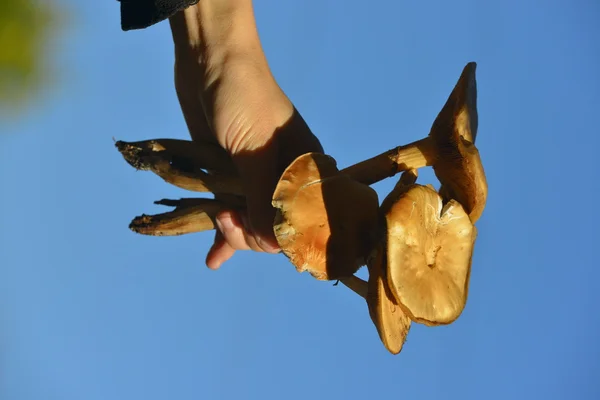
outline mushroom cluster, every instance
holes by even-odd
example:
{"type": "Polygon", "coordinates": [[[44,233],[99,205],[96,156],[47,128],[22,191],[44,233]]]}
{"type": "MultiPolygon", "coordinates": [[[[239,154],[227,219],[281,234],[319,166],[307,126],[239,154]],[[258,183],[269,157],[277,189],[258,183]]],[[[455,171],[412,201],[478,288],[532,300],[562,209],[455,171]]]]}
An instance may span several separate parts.
{"type": "MultiPolygon", "coordinates": [[[[341,282],[366,300],[370,317],[384,346],[395,355],[401,351],[412,322],[433,326],[450,324],[460,316],[466,304],[472,259],[477,232],[474,224],[481,216],[487,200],[487,184],[480,156],[475,144],[478,125],[475,70],[476,63],[467,64],[447,101],[435,120],[428,136],[418,141],[398,147],[344,169],[339,170],[333,157],[318,153],[304,154],[292,162],[283,173],[273,194],[272,204],[276,211],[274,233],[283,252],[299,272],[307,271],[318,280],[335,280],[341,282]],[[369,185],[400,173],[400,180],[380,204],[376,193],[369,185]],[[430,184],[417,184],[417,169],[431,166],[441,185],[439,192],[430,184]],[[354,275],[364,264],[369,269],[368,283],[354,275]]],[[[169,183],[193,191],[215,193],[215,199],[198,199],[162,200],[155,203],[176,207],[170,213],[136,216],[129,227],[136,232],[149,235],[178,235],[214,229],[216,214],[224,209],[241,209],[245,207],[244,193],[231,159],[220,149],[211,144],[169,139],[157,139],[140,142],[117,142],[116,146],[128,163],[138,169],[150,170],[169,183]]]]}

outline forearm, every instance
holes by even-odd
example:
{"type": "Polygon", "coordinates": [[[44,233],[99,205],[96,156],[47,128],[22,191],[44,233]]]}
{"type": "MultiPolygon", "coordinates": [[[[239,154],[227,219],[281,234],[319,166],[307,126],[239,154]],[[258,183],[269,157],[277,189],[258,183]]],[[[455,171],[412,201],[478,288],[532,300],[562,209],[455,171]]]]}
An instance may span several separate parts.
{"type": "Polygon", "coordinates": [[[211,92],[211,86],[223,76],[225,68],[229,68],[233,65],[244,63],[246,70],[250,65],[254,68],[270,74],[260,43],[255,23],[251,0],[204,0],[176,14],[169,19],[175,50],[175,85],[182,110],[193,140],[217,141],[208,126],[208,122],[203,110],[212,115],[212,99],[207,98],[211,92]],[[201,106],[204,99],[205,108],[201,106]]]}
{"type": "MultiPolygon", "coordinates": [[[[172,16],[169,20],[175,47],[175,55],[174,78],[175,87],[180,106],[189,131],[191,136],[194,141],[216,143],[216,139],[212,133],[209,126],[204,112],[200,95],[200,88],[202,84],[202,68],[198,64],[188,44],[190,40],[189,36],[195,34],[194,24],[196,25],[194,20],[189,21],[190,12],[182,11],[172,16]]],[[[189,7],[194,9],[196,6],[189,7]]]]}
{"type": "Polygon", "coordinates": [[[170,18],[171,26],[175,48],[176,59],[197,65],[203,68],[205,74],[218,73],[222,67],[233,60],[242,59],[249,59],[266,63],[262,50],[259,39],[251,0],[202,0],[197,4],[190,7],[170,18]]]}

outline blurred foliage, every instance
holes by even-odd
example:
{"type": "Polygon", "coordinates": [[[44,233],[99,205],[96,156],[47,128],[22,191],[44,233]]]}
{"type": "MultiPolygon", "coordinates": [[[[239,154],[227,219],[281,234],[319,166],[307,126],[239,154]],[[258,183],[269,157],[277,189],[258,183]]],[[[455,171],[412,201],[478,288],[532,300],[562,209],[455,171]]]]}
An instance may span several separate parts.
{"type": "Polygon", "coordinates": [[[49,77],[49,72],[47,44],[56,32],[57,24],[57,7],[52,0],[0,0],[0,110],[2,114],[20,114],[26,110],[28,106],[48,81],[49,77]]]}

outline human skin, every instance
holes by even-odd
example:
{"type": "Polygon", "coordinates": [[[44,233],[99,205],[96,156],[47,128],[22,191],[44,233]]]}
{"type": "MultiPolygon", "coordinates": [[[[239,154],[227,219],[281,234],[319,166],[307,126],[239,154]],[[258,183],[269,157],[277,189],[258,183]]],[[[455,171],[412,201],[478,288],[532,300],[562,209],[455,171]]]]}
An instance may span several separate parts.
{"type": "Polygon", "coordinates": [[[207,267],[217,269],[238,250],[250,250],[274,253],[279,251],[273,232],[274,209],[271,205],[272,193],[283,170],[299,155],[312,151],[323,152],[322,147],[305,122],[276,82],[270,70],[259,39],[251,0],[203,0],[169,18],[175,49],[175,87],[190,134],[194,140],[216,142],[230,154],[242,179],[247,200],[247,212],[239,213],[229,210],[224,211],[217,216],[217,230],[214,243],[206,257],[207,267]]]}

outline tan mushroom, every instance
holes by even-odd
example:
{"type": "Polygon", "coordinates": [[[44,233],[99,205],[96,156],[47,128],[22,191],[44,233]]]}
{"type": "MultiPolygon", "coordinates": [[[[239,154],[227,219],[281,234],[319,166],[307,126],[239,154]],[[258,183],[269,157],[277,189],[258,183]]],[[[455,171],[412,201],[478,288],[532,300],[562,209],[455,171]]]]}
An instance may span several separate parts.
{"type": "Polygon", "coordinates": [[[156,139],[147,141],[133,142],[117,141],[115,145],[124,158],[130,165],[139,170],[150,170],[167,182],[184,189],[197,192],[228,193],[226,194],[244,195],[241,183],[231,159],[223,149],[211,143],[199,143],[188,141],[172,139],[156,139]]]}
{"type": "Polygon", "coordinates": [[[334,280],[352,275],[365,261],[374,244],[374,236],[378,221],[378,198],[376,192],[366,185],[361,184],[340,173],[333,158],[320,153],[308,153],[297,158],[284,172],[274,192],[272,205],[276,208],[276,218],[274,224],[274,233],[283,252],[295,266],[299,272],[307,271],[319,280],[334,280]]]}
{"type": "Polygon", "coordinates": [[[341,282],[366,299],[370,317],[377,330],[380,339],[388,351],[394,354],[398,354],[402,349],[410,329],[411,321],[395,299],[387,283],[386,271],[386,256],[384,247],[380,246],[373,257],[369,261],[368,265],[369,271],[369,279],[368,283],[355,276],[342,279],[341,282]]]}
{"type": "MultiPolygon", "coordinates": [[[[333,218],[339,209],[347,209],[349,204],[356,210],[369,213],[371,208],[361,209],[362,200],[354,200],[357,193],[367,193],[366,186],[401,171],[413,170],[431,164],[442,184],[442,194],[447,202],[454,199],[463,205],[473,222],[478,219],[485,205],[487,193],[487,184],[478,151],[472,142],[476,137],[477,124],[475,63],[470,63],[465,68],[456,86],[434,123],[429,137],[409,145],[401,147],[345,169],[339,173],[334,163],[329,175],[319,174],[312,176],[301,168],[308,168],[307,159],[302,156],[295,160],[282,177],[274,195],[273,205],[281,212],[296,216],[294,221],[287,217],[275,224],[275,231],[280,247],[298,269],[312,271],[317,279],[335,279],[349,275],[339,275],[338,271],[345,273],[356,267],[356,262],[344,268],[327,260],[338,252],[351,256],[358,255],[361,261],[369,249],[366,245],[354,252],[345,250],[357,245],[358,231],[350,229],[343,233],[323,230],[323,224],[335,226],[341,224],[357,226],[356,215],[350,214],[333,218]],[[290,202],[298,189],[307,183],[327,177],[345,175],[355,181],[345,180],[336,195],[330,188],[326,205],[323,197],[327,194],[318,188],[310,187],[311,196],[304,194],[301,201],[290,202]],[[291,187],[286,196],[280,195],[283,187],[291,187]],[[336,268],[336,274],[325,273],[327,268],[336,268]],[[289,235],[289,224],[293,225],[293,235],[289,235]],[[345,189],[343,185],[355,188],[356,192],[345,189]],[[334,235],[342,240],[330,240],[334,235]],[[294,182],[292,186],[287,183],[290,179],[294,182]]],[[[314,163],[312,169],[317,170],[314,163]]]]}
{"type": "Polygon", "coordinates": [[[132,142],[120,141],[116,141],[115,145],[127,161],[134,164],[139,161],[139,156],[162,153],[168,154],[173,158],[203,169],[221,172],[235,173],[236,169],[231,158],[224,149],[214,142],[202,141],[203,142],[166,138],[155,139],[132,142]]]}
{"type": "Polygon", "coordinates": [[[402,171],[428,166],[432,166],[438,178],[442,184],[441,193],[446,201],[454,199],[461,203],[474,223],[479,219],[484,209],[487,197],[487,184],[479,153],[474,144],[478,125],[476,80],[475,76],[476,64],[472,61],[464,69],[455,87],[435,121],[427,138],[391,150],[342,170],[357,180],[369,185],[402,171]]]}
{"type": "Polygon", "coordinates": [[[154,236],[175,236],[215,229],[215,220],[216,216],[221,210],[234,208],[243,206],[240,200],[230,197],[225,201],[214,199],[190,198],[175,200],[163,199],[154,203],[157,204],[175,207],[174,211],[153,215],[142,215],[133,219],[129,226],[131,230],[137,233],[154,236]]]}
{"type": "Polygon", "coordinates": [[[480,217],[486,205],[488,187],[479,152],[475,145],[478,123],[476,99],[475,65],[473,65],[471,74],[468,65],[454,90],[434,122],[429,136],[435,141],[438,149],[437,161],[432,164],[435,173],[442,185],[440,192],[445,201],[456,199],[468,213],[474,224],[480,217]]]}
{"type": "Polygon", "coordinates": [[[416,173],[409,173],[404,175],[394,189],[383,202],[381,208],[385,216],[387,238],[387,280],[394,297],[413,321],[430,325],[448,324],[456,320],[463,311],[467,298],[472,257],[477,231],[465,210],[457,200],[451,200],[444,205],[441,197],[432,187],[415,184],[416,173]]]}

